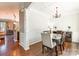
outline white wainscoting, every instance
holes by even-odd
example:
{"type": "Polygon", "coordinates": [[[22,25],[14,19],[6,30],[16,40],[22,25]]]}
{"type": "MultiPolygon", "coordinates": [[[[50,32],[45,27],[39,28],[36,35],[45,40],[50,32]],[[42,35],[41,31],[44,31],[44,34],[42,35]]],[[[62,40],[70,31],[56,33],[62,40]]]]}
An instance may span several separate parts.
{"type": "Polygon", "coordinates": [[[19,44],[25,49],[23,50],[28,50],[29,48],[29,43],[26,39],[25,33],[20,33],[20,40],[19,44]]]}
{"type": "Polygon", "coordinates": [[[79,42],[79,32],[73,32],[72,35],[72,42],[79,42]]]}

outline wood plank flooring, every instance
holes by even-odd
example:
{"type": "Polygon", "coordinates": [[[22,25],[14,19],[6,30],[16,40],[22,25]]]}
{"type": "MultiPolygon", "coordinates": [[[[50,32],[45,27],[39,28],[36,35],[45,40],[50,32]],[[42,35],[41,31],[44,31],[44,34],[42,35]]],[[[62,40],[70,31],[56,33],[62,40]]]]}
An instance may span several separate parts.
{"type": "MultiPolygon", "coordinates": [[[[4,39],[0,39],[0,56],[50,56],[50,55],[49,51],[45,51],[45,54],[42,53],[42,43],[40,42],[35,44],[31,46],[30,45],[30,49],[26,51],[19,45],[19,42],[14,42],[13,38],[14,40],[13,36],[6,36],[6,38],[4,39]]],[[[59,48],[58,50],[59,56],[74,56],[79,55],[79,43],[72,43],[66,42],[65,45],[65,49],[61,55],[59,48]]],[[[53,51],[52,56],[55,56],[55,52],[54,53],[53,51]]]]}

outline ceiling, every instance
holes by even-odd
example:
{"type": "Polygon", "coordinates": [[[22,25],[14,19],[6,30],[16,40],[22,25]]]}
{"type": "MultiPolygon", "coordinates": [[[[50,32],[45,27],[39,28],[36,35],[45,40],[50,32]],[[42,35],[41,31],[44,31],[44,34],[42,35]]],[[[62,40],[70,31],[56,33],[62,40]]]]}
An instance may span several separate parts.
{"type": "Polygon", "coordinates": [[[54,10],[56,6],[59,7],[59,11],[62,13],[66,13],[65,12],[69,13],[73,13],[74,12],[72,11],[77,12],[79,13],[79,2],[32,2],[30,6],[31,9],[34,9],[39,11],[45,14],[50,14],[56,11],[54,10]]]}
{"type": "Polygon", "coordinates": [[[24,8],[25,7],[26,8],[32,3],[30,2],[0,2],[0,8],[7,7],[11,7],[24,8]]]}

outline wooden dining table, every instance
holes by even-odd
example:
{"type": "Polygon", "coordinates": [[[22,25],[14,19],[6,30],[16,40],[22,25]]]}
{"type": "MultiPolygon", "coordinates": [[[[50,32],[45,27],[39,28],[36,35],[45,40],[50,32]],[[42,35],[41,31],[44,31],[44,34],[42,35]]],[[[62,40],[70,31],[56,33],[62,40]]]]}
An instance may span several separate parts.
{"type": "Polygon", "coordinates": [[[62,36],[61,34],[53,34],[52,41],[57,43],[55,44],[57,45],[61,42],[62,36]]]}

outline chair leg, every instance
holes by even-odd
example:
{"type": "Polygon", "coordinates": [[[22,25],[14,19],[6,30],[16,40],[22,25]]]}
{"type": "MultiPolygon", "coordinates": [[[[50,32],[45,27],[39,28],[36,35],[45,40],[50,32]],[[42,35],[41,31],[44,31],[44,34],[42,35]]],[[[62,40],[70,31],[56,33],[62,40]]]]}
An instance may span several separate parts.
{"type": "Polygon", "coordinates": [[[64,42],[63,45],[63,51],[65,49],[64,46],[64,42]]]}
{"type": "Polygon", "coordinates": [[[56,56],[58,56],[57,45],[55,48],[56,56]]]}
{"type": "Polygon", "coordinates": [[[42,45],[42,53],[44,53],[44,45],[42,45]]]}
{"type": "Polygon", "coordinates": [[[62,45],[60,43],[60,49],[62,54],[62,45]]]}
{"type": "Polygon", "coordinates": [[[49,49],[49,55],[52,56],[52,49],[49,49]]]}

